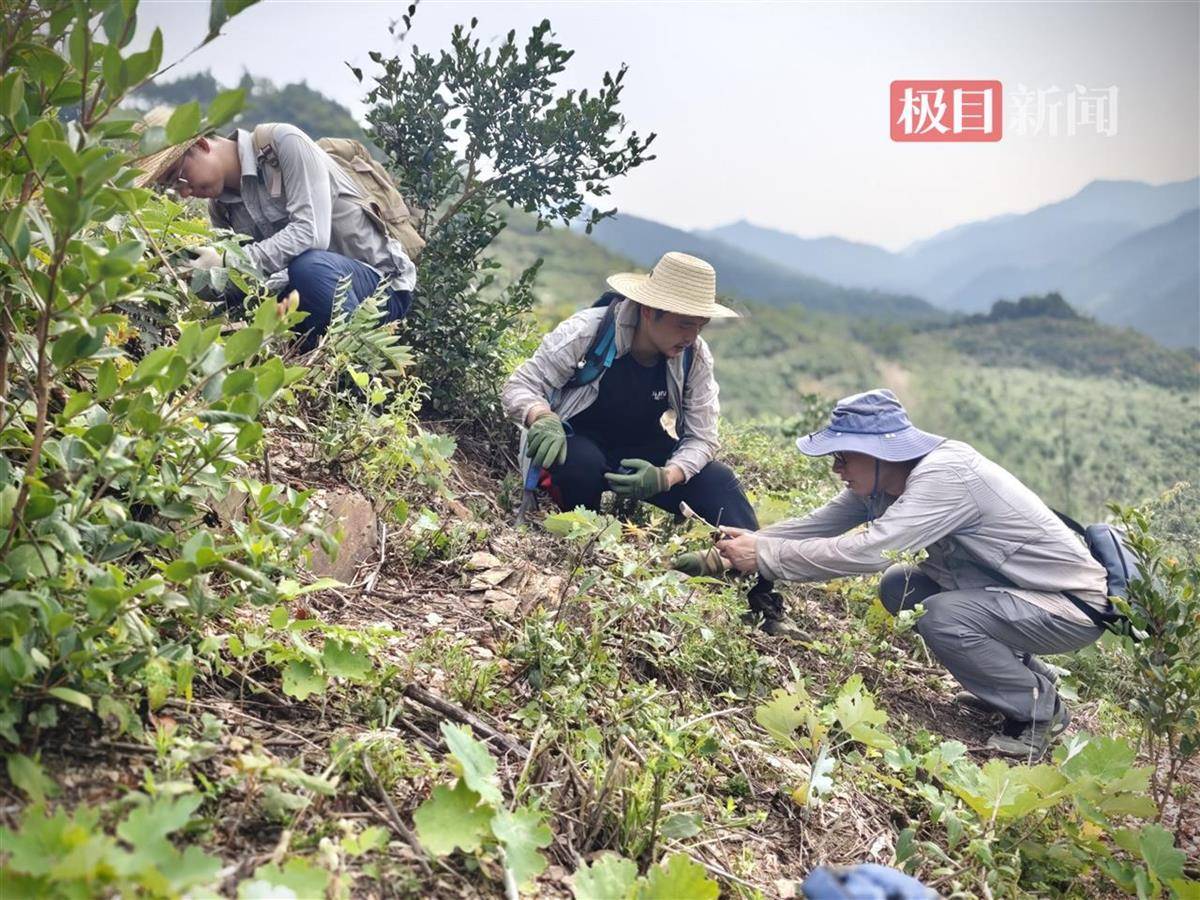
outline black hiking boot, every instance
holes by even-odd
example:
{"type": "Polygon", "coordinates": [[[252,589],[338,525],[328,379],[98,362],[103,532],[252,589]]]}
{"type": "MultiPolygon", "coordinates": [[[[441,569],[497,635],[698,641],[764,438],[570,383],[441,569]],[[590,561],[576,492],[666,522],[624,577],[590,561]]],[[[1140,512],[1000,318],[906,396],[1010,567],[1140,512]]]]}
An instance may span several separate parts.
{"type": "Polygon", "coordinates": [[[1060,736],[1069,724],[1071,719],[1070,712],[1062,700],[1058,698],[1054,712],[1047,722],[1022,722],[1006,718],[1000,730],[989,738],[987,747],[1004,756],[1034,759],[1041,759],[1055,739],[1060,736]]]}
{"type": "Polygon", "coordinates": [[[749,593],[748,600],[750,608],[741,618],[744,623],[751,626],[756,626],[767,635],[774,637],[786,637],[799,641],[810,641],[811,637],[796,626],[786,614],[784,601],[781,595],[774,591],[761,591],[749,593]]]}

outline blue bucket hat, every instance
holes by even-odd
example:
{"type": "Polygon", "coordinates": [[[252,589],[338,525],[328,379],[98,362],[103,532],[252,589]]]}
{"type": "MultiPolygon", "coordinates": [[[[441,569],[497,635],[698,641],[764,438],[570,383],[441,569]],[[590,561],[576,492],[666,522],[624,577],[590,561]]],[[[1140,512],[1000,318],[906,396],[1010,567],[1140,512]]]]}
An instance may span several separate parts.
{"type": "Polygon", "coordinates": [[[819,456],[841,451],[859,452],[883,461],[898,462],[922,457],[945,441],[944,437],[925,432],[913,426],[902,404],[891,390],[881,388],[853,395],[840,400],[832,412],[829,427],[800,438],[796,441],[799,451],[810,456],[819,456]]]}

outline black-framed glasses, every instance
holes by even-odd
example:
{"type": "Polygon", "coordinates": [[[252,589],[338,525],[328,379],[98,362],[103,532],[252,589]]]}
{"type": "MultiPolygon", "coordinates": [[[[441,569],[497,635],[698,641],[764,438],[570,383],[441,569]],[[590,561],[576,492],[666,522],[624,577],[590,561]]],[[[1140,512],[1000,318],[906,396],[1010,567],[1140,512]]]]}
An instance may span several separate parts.
{"type": "Polygon", "coordinates": [[[834,467],[844,467],[847,461],[845,453],[841,451],[834,451],[831,455],[834,467]]]}

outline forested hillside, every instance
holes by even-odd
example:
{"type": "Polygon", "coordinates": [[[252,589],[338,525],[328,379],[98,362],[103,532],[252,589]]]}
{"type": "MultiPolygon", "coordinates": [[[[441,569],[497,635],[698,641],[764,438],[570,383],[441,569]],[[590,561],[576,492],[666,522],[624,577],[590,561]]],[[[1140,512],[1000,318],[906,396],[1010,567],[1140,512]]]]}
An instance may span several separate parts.
{"type": "MultiPolygon", "coordinates": [[[[711,547],[711,530],[650,508],[535,512],[516,525],[515,431],[498,410],[497,388],[553,317],[592,300],[605,274],[628,265],[566,228],[632,170],[650,162],[652,138],[622,120],[623,68],[585,95],[559,90],[572,51],[553,40],[549,23],[493,41],[483,53],[475,23],[456,29],[447,52],[384,55],[369,91],[371,129],[404,191],[423,208],[419,300],[400,325],[379,326],[382,291],[336,317],[314,349],[297,346],[295,296],[276,296],[242,254],[242,237],[209,225],[203,204],[136,186],[151,154],[227,127],[246,107],[237,89],[178,105],[164,127],[137,128],[122,103],[166,64],[158,29],[135,51],[136,2],[103,6],[16,4],[0,37],[0,748],[0,896],[207,898],[543,897],[626,900],[798,897],[812,869],[873,863],[906,871],[943,897],[1196,897],[1199,883],[1200,565],[1192,499],[1182,489],[1119,515],[1142,572],[1120,605],[1132,629],[1055,661],[1075,716],[1052,753],[1006,762],[984,744],[996,722],[955,702],[955,685],[915,629],[921,609],[886,614],[873,576],[781,587],[797,630],[771,638],[746,623],[748,578],[690,578],[667,567],[679,551],[711,547]],[[242,302],[220,306],[206,299],[232,282],[245,290],[242,302]],[[513,204],[552,229],[537,233],[513,204]]],[[[728,408],[745,418],[722,423],[723,452],[765,522],[811,510],[838,490],[827,461],[797,454],[792,438],[824,417],[832,394],[882,380],[896,387],[930,428],[981,424],[1012,463],[1035,446],[1048,465],[1071,462],[1069,506],[1087,490],[1153,487],[1160,458],[1131,456],[1135,440],[1191,460],[1168,419],[1178,417],[1194,452],[1195,392],[1173,364],[1139,368],[1137,350],[1045,297],[946,329],[738,303],[749,315],[711,331],[728,408]],[[1018,358],[972,350],[972,329],[1020,329],[1033,311],[1072,342],[1113,346],[1111,371],[1072,368],[1034,340],[1018,358]],[[1055,432],[1054,400],[1103,403],[1108,418],[1055,432]],[[1107,469],[1075,465],[1075,453],[1100,431],[1107,469]]],[[[248,3],[212,2],[206,44],[248,3]]]]}

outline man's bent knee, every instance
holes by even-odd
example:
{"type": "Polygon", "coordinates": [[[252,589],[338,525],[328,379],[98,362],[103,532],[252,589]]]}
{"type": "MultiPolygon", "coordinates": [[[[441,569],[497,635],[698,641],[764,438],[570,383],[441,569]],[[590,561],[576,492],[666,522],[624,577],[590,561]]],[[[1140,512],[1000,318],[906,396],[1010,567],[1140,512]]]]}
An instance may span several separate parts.
{"type": "Polygon", "coordinates": [[[887,611],[893,615],[897,615],[902,609],[910,609],[918,603],[911,586],[911,579],[916,570],[912,567],[902,564],[893,564],[882,575],[879,586],[879,597],[882,604],[887,611]]]}

